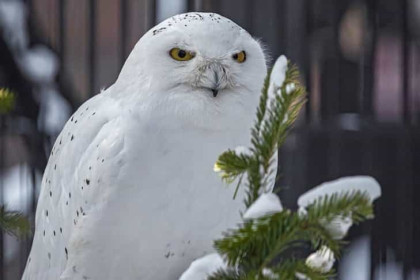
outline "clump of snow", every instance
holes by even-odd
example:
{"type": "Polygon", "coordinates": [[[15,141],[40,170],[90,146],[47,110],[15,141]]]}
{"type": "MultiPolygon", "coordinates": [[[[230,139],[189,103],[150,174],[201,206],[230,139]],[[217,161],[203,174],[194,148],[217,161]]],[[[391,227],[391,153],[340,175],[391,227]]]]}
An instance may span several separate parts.
{"type": "Polygon", "coordinates": [[[265,193],[260,195],[258,199],[249,207],[243,216],[244,219],[254,219],[258,218],[283,211],[283,208],[281,202],[279,198],[276,194],[272,193],[265,193]]]}
{"type": "Polygon", "coordinates": [[[332,238],[336,240],[340,240],[344,238],[347,234],[348,231],[353,224],[353,222],[351,216],[349,215],[343,216],[345,215],[338,215],[331,220],[329,221],[325,220],[321,220],[320,223],[330,234],[332,238]]]}
{"type": "Polygon", "coordinates": [[[235,154],[239,156],[243,155],[248,156],[252,156],[253,154],[251,150],[247,147],[243,146],[239,146],[234,149],[235,154]]]}
{"type": "MultiPolygon", "coordinates": [[[[272,103],[276,96],[276,94],[279,89],[283,84],[285,80],[286,76],[287,66],[287,58],[283,55],[276,60],[276,61],[271,71],[270,78],[270,82],[267,94],[268,94],[267,104],[268,108],[272,103]]],[[[267,113],[263,119],[263,121],[261,125],[261,131],[263,131],[266,122],[268,117],[267,113]]]]}
{"type": "Polygon", "coordinates": [[[287,68],[287,58],[283,55],[276,60],[276,61],[272,69],[270,76],[270,83],[268,91],[269,98],[268,102],[271,102],[270,101],[274,96],[275,89],[281,87],[285,81],[287,68]]]}
{"type": "Polygon", "coordinates": [[[206,280],[209,276],[215,272],[220,269],[226,269],[227,265],[219,254],[214,253],[205,256],[196,260],[192,262],[188,269],[182,274],[179,280],[206,280]]]}
{"type": "Polygon", "coordinates": [[[43,46],[35,46],[25,52],[19,60],[20,67],[27,78],[34,82],[39,83],[46,83],[53,82],[57,74],[58,68],[58,60],[54,53],[50,50],[43,46]]]}
{"type": "Polygon", "coordinates": [[[259,169],[260,176],[263,178],[265,175],[266,174],[264,166],[260,164],[259,169]]]}
{"type": "Polygon", "coordinates": [[[350,177],[345,177],[329,182],[324,183],[310,190],[299,197],[298,202],[299,207],[306,207],[314,202],[318,199],[325,196],[336,194],[342,194],[354,191],[366,192],[372,202],[381,196],[381,189],[379,183],[373,178],[369,176],[354,176],[350,177]]]}
{"type": "Polygon", "coordinates": [[[289,94],[295,90],[296,89],[296,85],[294,83],[290,83],[286,85],[285,89],[287,94],[289,94]]]}
{"type": "Polygon", "coordinates": [[[263,268],[262,271],[263,276],[264,276],[269,279],[278,279],[279,277],[278,275],[274,273],[271,269],[267,268],[263,268]]]}
{"type": "Polygon", "coordinates": [[[334,264],[335,260],[334,254],[328,247],[324,246],[322,246],[319,250],[309,255],[305,262],[307,266],[322,273],[326,273],[330,271],[332,268],[334,264]]]}
{"type": "Polygon", "coordinates": [[[0,1],[0,24],[3,30],[4,36],[6,40],[12,48],[15,48],[19,51],[25,49],[28,44],[28,39],[26,29],[26,19],[27,11],[25,5],[22,1],[0,1]]]}

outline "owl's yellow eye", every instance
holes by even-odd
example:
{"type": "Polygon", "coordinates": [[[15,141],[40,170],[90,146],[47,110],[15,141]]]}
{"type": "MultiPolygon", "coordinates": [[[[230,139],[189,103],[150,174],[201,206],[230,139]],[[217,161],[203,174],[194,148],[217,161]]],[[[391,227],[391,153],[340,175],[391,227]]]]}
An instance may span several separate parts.
{"type": "Polygon", "coordinates": [[[233,59],[240,63],[243,63],[246,59],[246,55],[245,51],[240,51],[242,52],[237,53],[232,56],[233,59]]]}
{"type": "Polygon", "coordinates": [[[192,59],[193,57],[194,59],[195,54],[191,52],[178,48],[172,48],[169,53],[172,58],[178,61],[187,61],[192,59]]]}

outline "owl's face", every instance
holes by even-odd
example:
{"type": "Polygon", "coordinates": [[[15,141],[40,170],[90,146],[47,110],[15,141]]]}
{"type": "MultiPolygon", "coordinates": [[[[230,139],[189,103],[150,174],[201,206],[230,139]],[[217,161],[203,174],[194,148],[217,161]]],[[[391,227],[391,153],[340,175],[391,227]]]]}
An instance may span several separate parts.
{"type": "Polygon", "coordinates": [[[152,28],[138,43],[129,58],[120,77],[128,74],[128,70],[136,75],[141,82],[142,91],[151,92],[147,99],[155,101],[159,105],[168,107],[167,114],[173,113],[178,116],[191,117],[195,118],[194,122],[211,123],[219,118],[225,122],[235,122],[237,117],[243,119],[245,112],[253,117],[266,73],[266,65],[264,55],[259,43],[255,40],[244,30],[230,20],[216,14],[200,13],[189,13],[173,17],[152,28]],[[129,63],[137,66],[130,68],[129,63]]]}

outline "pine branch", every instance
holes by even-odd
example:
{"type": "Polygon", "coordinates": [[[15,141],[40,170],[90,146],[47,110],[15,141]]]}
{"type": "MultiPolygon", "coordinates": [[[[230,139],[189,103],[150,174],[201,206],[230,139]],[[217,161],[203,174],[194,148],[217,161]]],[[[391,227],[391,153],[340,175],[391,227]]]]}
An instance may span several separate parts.
{"type": "MultiPolygon", "coordinates": [[[[353,223],[358,223],[373,217],[373,206],[368,194],[358,191],[336,194],[319,198],[305,208],[305,213],[292,212],[287,210],[255,219],[246,220],[235,229],[227,231],[222,239],[215,241],[214,246],[220,255],[224,257],[229,268],[225,270],[220,270],[208,278],[214,280],[281,279],[281,280],[296,279],[298,273],[308,279],[317,280],[323,280],[333,276],[334,272],[329,270],[332,264],[326,262],[326,269],[318,270],[312,268],[318,268],[319,257],[318,252],[324,252],[324,248],[334,256],[334,260],[340,256],[344,242],[334,237],[325,224],[340,216],[351,216],[353,223]],[[301,259],[290,259],[290,253],[297,249],[308,245],[317,253],[307,259],[308,263],[301,259]]],[[[273,94],[269,94],[270,74],[266,78],[260,100],[255,124],[251,131],[251,144],[250,153],[243,154],[230,150],[221,155],[215,165],[215,171],[220,172],[223,179],[229,183],[240,178],[237,188],[245,174],[247,179],[245,204],[247,208],[254,203],[269,184],[268,180],[273,171],[274,157],[278,149],[284,142],[288,132],[297,118],[300,111],[305,102],[305,88],[300,85],[298,69],[288,62],[285,79],[282,85],[274,89],[273,94]]]]}
{"type": "Polygon", "coordinates": [[[352,221],[356,224],[368,219],[372,219],[374,215],[373,210],[373,205],[368,194],[357,191],[352,191],[352,192],[341,194],[334,194],[329,196],[325,196],[318,199],[312,204],[307,207],[307,212],[308,220],[318,220],[325,219],[330,222],[335,217],[339,215],[351,215],[352,221]]]}
{"type": "Polygon", "coordinates": [[[305,243],[310,243],[313,249],[316,250],[322,246],[326,246],[333,252],[336,257],[339,257],[342,248],[343,242],[334,239],[321,223],[322,219],[328,219],[344,213],[351,213],[358,223],[372,217],[372,205],[366,194],[358,192],[353,192],[340,195],[334,195],[315,201],[308,209],[307,215],[302,215],[295,212],[285,211],[268,216],[246,222],[237,229],[228,231],[224,236],[224,238],[215,242],[215,247],[221,255],[226,257],[228,265],[233,267],[238,266],[249,270],[262,271],[263,268],[271,266],[276,258],[281,257],[283,253],[292,248],[301,246],[305,243]]]}
{"type": "Polygon", "coordinates": [[[0,207],[0,229],[9,234],[17,237],[22,238],[29,234],[30,230],[30,225],[28,221],[21,213],[13,211],[6,211],[4,206],[0,207]]]}
{"type": "Polygon", "coordinates": [[[215,170],[220,171],[224,180],[228,182],[232,182],[247,172],[248,178],[245,203],[248,208],[258,197],[263,188],[267,187],[269,175],[272,172],[273,158],[278,149],[283,143],[290,128],[297,117],[300,110],[305,102],[305,90],[299,81],[299,73],[296,66],[294,66],[289,62],[284,83],[279,87],[274,89],[273,98],[269,98],[270,73],[265,80],[264,85],[257,110],[257,115],[255,124],[251,131],[251,156],[239,156],[233,151],[229,150],[221,155],[215,165],[215,170]],[[287,88],[291,85],[295,86],[292,91],[287,88]]]}

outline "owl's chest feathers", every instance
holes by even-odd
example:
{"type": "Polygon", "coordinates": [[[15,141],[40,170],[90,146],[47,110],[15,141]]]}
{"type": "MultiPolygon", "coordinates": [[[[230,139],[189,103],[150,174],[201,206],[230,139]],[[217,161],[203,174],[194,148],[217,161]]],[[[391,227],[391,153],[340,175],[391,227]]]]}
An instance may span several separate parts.
{"type": "Polygon", "coordinates": [[[246,145],[248,142],[248,132],[247,128],[213,131],[201,129],[184,127],[169,127],[155,126],[153,127],[146,127],[139,130],[130,129],[127,144],[133,146],[128,149],[133,152],[126,156],[131,158],[130,173],[139,179],[139,183],[144,182],[155,182],[154,186],[141,186],[141,189],[156,188],[161,188],[167,190],[167,188],[184,189],[196,188],[208,184],[221,184],[219,176],[213,172],[213,168],[214,164],[221,153],[230,148],[233,149],[239,145],[246,145]]]}

